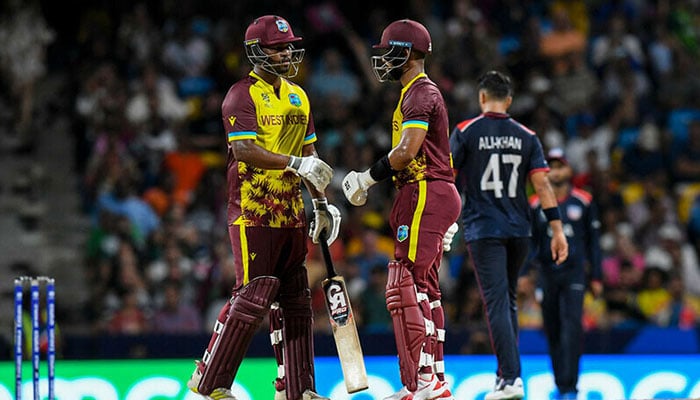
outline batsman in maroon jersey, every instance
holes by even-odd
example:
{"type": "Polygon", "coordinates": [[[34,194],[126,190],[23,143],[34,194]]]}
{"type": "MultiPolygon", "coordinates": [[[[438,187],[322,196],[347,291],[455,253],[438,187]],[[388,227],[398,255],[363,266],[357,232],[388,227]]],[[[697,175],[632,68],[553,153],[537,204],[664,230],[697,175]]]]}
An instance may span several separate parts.
{"type": "Polygon", "coordinates": [[[327,202],[324,191],[332,176],[332,169],[316,156],[314,144],[317,139],[308,97],[301,87],[287,79],[295,75],[305,50],[295,48],[294,43],[300,41],[284,18],[272,14],[256,18],[247,28],[244,43],[247,57],[254,67],[250,74],[232,85],[222,103],[222,121],[227,139],[228,229],[236,270],[236,280],[230,300],[221,308],[209,344],[187,384],[190,389],[208,399],[236,400],[231,388],[238,370],[255,333],[265,317],[270,316],[271,338],[278,364],[278,376],[275,382],[275,399],[294,400],[329,400],[315,392],[315,378],[311,298],[305,263],[307,252],[307,225],[300,183],[304,182],[312,198],[314,210],[309,235],[316,244],[324,230],[329,244],[337,237],[341,217],[336,207],[327,202]]]}
{"type": "Polygon", "coordinates": [[[443,252],[444,235],[459,216],[461,201],[454,182],[449,144],[449,126],[446,106],[440,90],[425,74],[425,57],[432,52],[430,35],[426,28],[418,22],[406,19],[391,23],[384,29],[380,44],[373,47],[385,50],[384,54],[372,57],[374,72],[380,81],[400,81],[402,88],[399,102],[393,114],[392,127],[392,150],[364,172],[350,171],[343,180],[343,190],[350,203],[356,206],[365,204],[369,187],[382,180],[392,178],[397,191],[390,218],[395,244],[394,260],[390,262],[386,294],[387,307],[391,314],[398,353],[400,375],[404,387],[387,399],[453,399],[444,379],[444,365],[442,358],[441,344],[444,339],[444,318],[438,279],[438,272],[443,252]]]}

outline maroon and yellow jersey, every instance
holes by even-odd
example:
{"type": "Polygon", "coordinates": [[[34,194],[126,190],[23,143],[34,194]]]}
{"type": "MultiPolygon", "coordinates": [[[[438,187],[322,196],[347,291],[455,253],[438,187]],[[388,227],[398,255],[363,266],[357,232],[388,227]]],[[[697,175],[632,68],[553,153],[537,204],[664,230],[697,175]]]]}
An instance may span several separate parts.
{"type": "Polygon", "coordinates": [[[273,153],[301,156],[303,146],[316,141],[315,129],[307,95],[301,87],[285,79],[282,80],[278,95],[273,87],[252,71],[247,77],[234,84],[229,90],[222,104],[222,114],[224,129],[227,135],[228,150],[227,177],[229,183],[228,192],[228,221],[229,225],[260,226],[289,228],[305,226],[305,214],[300,184],[301,180],[296,174],[283,170],[271,170],[258,168],[235,159],[230,143],[237,140],[254,140],[255,144],[273,153]]]}
{"type": "Polygon", "coordinates": [[[402,170],[397,172],[393,178],[395,186],[399,188],[406,184],[424,180],[442,180],[453,182],[452,162],[449,144],[449,126],[447,110],[443,97],[436,84],[429,79],[425,73],[420,73],[402,89],[399,102],[393,114],[392,129],[392,147],[396,146],[400,141],[403,130],[409,128],[419,128],[427,131],[425,139],[415,158],[402,170]]]}

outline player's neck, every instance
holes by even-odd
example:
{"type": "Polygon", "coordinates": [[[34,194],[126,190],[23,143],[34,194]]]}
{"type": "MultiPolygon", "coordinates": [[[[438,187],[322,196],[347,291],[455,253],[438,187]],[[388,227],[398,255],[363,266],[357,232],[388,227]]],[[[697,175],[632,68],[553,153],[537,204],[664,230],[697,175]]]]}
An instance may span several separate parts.
{"type": "Polygon", "coordinates": [[[404,71],[404,72],[401,76],[400,81],[403,87],[405,87],[412,80],[418,75],[425,72],[423,65],[418,63],[411,63],[408,69],[404,71]]]}
{"type": "Polygon", "coordinates": [[[564,199],[569,195],[571,187],[568,183],[561,183],[563,184],[555,185],[553,184],[551,185],[556,198],[559,201],[564,199]]]}
{"type": "Polygon", "coordinates": [[[488,102],[482,103],[481,107],[482,113],[492,113],[507,114],[508,107],[505,102],[497,101],[486,101],[488,102]]]}
{"type": "Polygon", "coordinates": [[[281,85],[281,78],[278,76],[274,74],[268,72],[260,68],[255,68],[254,70],[257,75],[261,78],[267,83],[274,87],[276,89],[278,89],[281,85]]]}

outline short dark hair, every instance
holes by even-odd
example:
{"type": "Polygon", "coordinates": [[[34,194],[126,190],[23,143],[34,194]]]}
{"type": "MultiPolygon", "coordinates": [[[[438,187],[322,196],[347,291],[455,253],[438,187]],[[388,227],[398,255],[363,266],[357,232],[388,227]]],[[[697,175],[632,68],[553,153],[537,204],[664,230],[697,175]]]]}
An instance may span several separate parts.
{"type": "Polygon", "coordinates": [[[498,71],[492,70],[483,74],[478,80],[478,90],[484,90],[491,96],[497,99],[503,100],[512,95],[513,92],[511,80],[507,75],[498,71]]]}

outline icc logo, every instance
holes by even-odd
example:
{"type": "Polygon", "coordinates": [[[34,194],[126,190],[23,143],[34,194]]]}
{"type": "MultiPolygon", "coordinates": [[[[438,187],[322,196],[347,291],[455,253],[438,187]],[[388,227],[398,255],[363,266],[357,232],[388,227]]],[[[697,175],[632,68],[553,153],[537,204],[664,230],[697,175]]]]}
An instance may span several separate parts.
{"type": "Polygon", "coordinates": [[[331,310],[335,310],[341,307],[346,307],[347,303],[342,289],[340,285],[334,284],[335,285],[330,285],[327,291],[327,296],[330,306],[331,310]]]}

